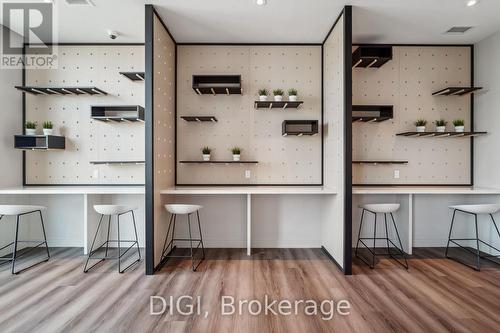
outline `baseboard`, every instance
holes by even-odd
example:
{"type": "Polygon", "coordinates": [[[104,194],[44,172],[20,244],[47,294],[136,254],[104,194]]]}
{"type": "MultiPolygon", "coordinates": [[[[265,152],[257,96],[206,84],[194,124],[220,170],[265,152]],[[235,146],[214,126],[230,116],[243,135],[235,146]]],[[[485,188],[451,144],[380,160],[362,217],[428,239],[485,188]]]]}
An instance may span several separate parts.
{"type": "Polygon", "coordinates": [[[344,269],[334,258],[324,246],[321,246],[321,249],[326,256],[344,273],[345,273],[345,271],[344,269]]]}

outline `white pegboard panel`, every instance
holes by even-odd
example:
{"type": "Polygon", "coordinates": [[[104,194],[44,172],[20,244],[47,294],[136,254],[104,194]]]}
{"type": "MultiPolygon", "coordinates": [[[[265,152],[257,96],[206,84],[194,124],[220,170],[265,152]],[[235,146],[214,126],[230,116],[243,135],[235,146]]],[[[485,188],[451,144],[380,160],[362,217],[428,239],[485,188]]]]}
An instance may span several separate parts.
{"type": "Polygon", "coordinates": [[[434,121],[443,118],[448,121],[447,130],[453,131],[452,120],[460,118],[465,120],[466,130],[470,130],[470,96],[432,96],[433,92],[451,86],[469,86],[471,77],[471,55],[469,47],[410,46],[412,47],[393,47],[393,59],[378,69],[353,68],[353,104],[368,105],[388,104],[394,106],[394,119],[379,123],[353,123],[353,160],[408,160],[408,165],[381,165],[357,164],[353,165],[353,184],[470,184],[470,140],[462,138],[415,138],[397,137],[396,133],[414,130],[415,119],[422,118],[427,120],[427,131],[434,131],[434,121]],[[394,179],[394,169],[400,170],[400,179],[394,179]]]}
{"type": "Polygon", "coordinates": [[[178,140],[177,146],[178,160],[201,160],[201,146],[207,145],[213,148],[212,158],[216,160],[232,160],[230,148],[234,146],[242,147],[242,159],[259,161],[258,165],[195,165],[177,164],[178,176],[178,183],[187,184],[321,184],[321,132],[312,137],[281,137],[281,125],[284,119],[313,119],[321,122],[321,48],[317,46],[178,46],[178,106],[177,110],[178,140]],[[205,95],[199,96],[192,90],[192,74],[241,74],[243,95],[205,95]],[[305,101],[300,109],[254,109],[254,101],[258,99],[257,90],[265,87],[271,93],[273,89],[280,88],[286,92],[289,88],[296,88],[299,93],[299,100],[305,101]],[[218,123],[189,123],[179,118],[190,115],[213,115],[218,119],[218,123]],[[245,170],[251,170],[251,179],[245,179],[245,170]]]}
{"type": "Polygon", "coordinates": [[[54,135],[65,135],[67,148],[63,151],[26,152],[26,183],[31,184],[144,184],[144,165],[91,165],[89,161],[144,160],[144,123],[107,123],[91,120],[90,115],[90,105],[144,105],[144,82],[134,82],[119,74],[120,71],[142,71],[144,67],[144,46],[59,46],[58,68],[50,70],[26,70],[26,85],[41,86],[95,86],[107,92],[106,96],[95,95],[91,96],[26,95],[26,119],[38,122],[40,129],[43,122],[49,120],[54,123],[54,135]]]}

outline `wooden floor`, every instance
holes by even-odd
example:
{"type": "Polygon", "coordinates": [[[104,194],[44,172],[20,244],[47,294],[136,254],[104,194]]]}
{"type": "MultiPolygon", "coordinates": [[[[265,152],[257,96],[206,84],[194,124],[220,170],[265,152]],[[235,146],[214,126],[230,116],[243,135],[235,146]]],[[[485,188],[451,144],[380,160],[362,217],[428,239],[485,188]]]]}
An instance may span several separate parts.
{"type": "Polygon", "coordinates": [[[445,332],[500,332],[500,266],[488,265],[480,273],[453,261],[442,259],[442,249],[419,249],[410,261],[410,270],[406,271],[389,259],[381,259],[373,271],[356,260],[353,276],[345,277],[331,261],[318,249],[276,249],[256,250],[250,261],[242,249],[211,249],[207,251],[207,260],[200,265],[198,272],[190,272],[188,261],[173,261],[156,276],[144,276],[144,262],[124,274],[117,274],[115,263],[105,262],[86,275],[82,271],[84,260],[81,248],[52,249],[53,258],[48,262],[15,276],[11,275],[8,265],[0,266],[0,332],[240,332],[445,332]],[[237,299],[263,299],[266,294],[272,299],[348,300],[353,308],[348,316],[334,315],[332,320],[326,321],[317,316],[307,316],[301,312],[297,315],[286,316],[262,315],[220,316],[220,299],[222,295],[233,296],[237,299]],[[208,316],[201,315],[183,316],[179,314],[155,316],[150,315],[149,295],[177,297],[183,295],[201,296],[203,311],[209,310],[208,316]]]}

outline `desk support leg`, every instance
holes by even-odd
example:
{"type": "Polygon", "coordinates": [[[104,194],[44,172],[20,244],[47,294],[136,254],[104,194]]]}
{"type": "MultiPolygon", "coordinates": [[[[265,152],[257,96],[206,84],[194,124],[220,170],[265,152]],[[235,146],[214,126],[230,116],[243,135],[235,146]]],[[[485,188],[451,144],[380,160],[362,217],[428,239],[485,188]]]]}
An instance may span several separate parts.
{"type": "Polygon", "coordinates": [[[246,194],[246,203],[247,207],[246,210],[247,214],[246,218],[247,228],[247,255],[250,256],[251,254],[251,194],[246,194]]]}
{"type": "Polygon", "coordinates": [[[413,194],[409,194],[408,201],[408,248],[408,252],[406,252],[410,255],[412,254],[413,240],[413,194]]]}

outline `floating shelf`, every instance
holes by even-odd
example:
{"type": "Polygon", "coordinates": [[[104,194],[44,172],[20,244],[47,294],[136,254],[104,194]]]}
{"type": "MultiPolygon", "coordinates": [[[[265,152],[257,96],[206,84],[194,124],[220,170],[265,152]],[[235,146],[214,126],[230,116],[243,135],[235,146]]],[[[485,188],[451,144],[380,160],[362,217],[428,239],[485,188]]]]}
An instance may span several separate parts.
{"type": "Polygon", "coordinates": [[[375,164],[373,165],[382,164],[408,164],[408,161],[399,161],[381,160],[355,160],[351,162],[354,164],[375,164]]]}
{"type": "Polygon", "coordinates": [[[91,161],[88,163],[95,165],[122,165],[133,164],[137,165],[141,164],[145,164],[145,161],[91,161]]]}
{"type": "Polygon", "coordinates": [[[106,122],[110,121],[119,122],[138,122],[136,121],[143,122],[144,120],[144,107],[136,105],[130,106],[91,106],[91,118],[100,121],[106,122]]]}
{"type": "Polygon", "coordinates": [[[443,89],[433,93],[432,95],[435,96],[447,96],[454,95],[461,96],[470,94],[482,89],[482,87],[449,87],[444,89],[443,89]]]}
{"type": "Polygon", "coordinates": [[[392,59],[392,46],[359,46],[352,54],[352,60],[353,68],[379,68],[387,62],[392,59]]]}
{"type": "Polygon", "coordinates": [[[235,161],[231,160],[223,161],[218,160],[210,161],[196,160],[194,161],[179,161],[179,163],[184,164],[256,164],[259,162],[257,161],[243,161],[245,160],[239,161],[235,161]]]}
{"type": "Polygon", "coordinates": [[[200,95],[207,94],[217,95],[218,94],[224,94],[228,95],[233,94],[242,94],[241,83],[241,75],[193,75],[192,87],[195,92],[200,95]]]}
{"type": "Polygon", "coordinates": [[[267,109],[275,108],[279,108],[283,109],[290,108],[299,108],[303,103],[303,101],[255,101],[254,104],[254,108],[258,109],[261,108],[269,108],[267,109]]]}
{"type": "Polygon", "coordinates": [[[282,135],[285,136],[290,135],[294,135],[298,136],[307,135],[311,136],[318,133],[318,120],[285,120],[282,124],[282,135]]]}
{"type": "Polygon", "coordinates": [[[432,137],[441,138],[448,137],[452,138],[459,137],[471,137],[485,135],[488,133],[486,132],[405,132],[396,134],[397,136],[414,137],[432,137]]]}
{"type": "Polygon", "coordinates": [[[18,149],[33,150],[44,150],[61,149],[65,149],[65,137],[61,136],[47,135],[15,135],[14,140],[14,148],[18,149]]]}
{"type": "Polygon", "coordinates": [[[181,116],[181,120],[182,119],[188,122],[217,122],[218,120],[213,116],[181,116]]]}
{"type": "Polygon", "coordinates": [[[146,72],[118,72],[122,75],[123,75],[132,81],[144,81],[145,73],[146,72]]]}
{"type": "Polygon", "coordinates": [[[35,95],[107,95],[107,92],[95,87],[47,87],[25,86],[15,86],[15,88],[24,92],[29,93],[35,95]]]}
{"type": "Polygon", "coordinates": [[[352,105],[352,122],[382,122],[393,118],[393,105],[352,105]]]}

